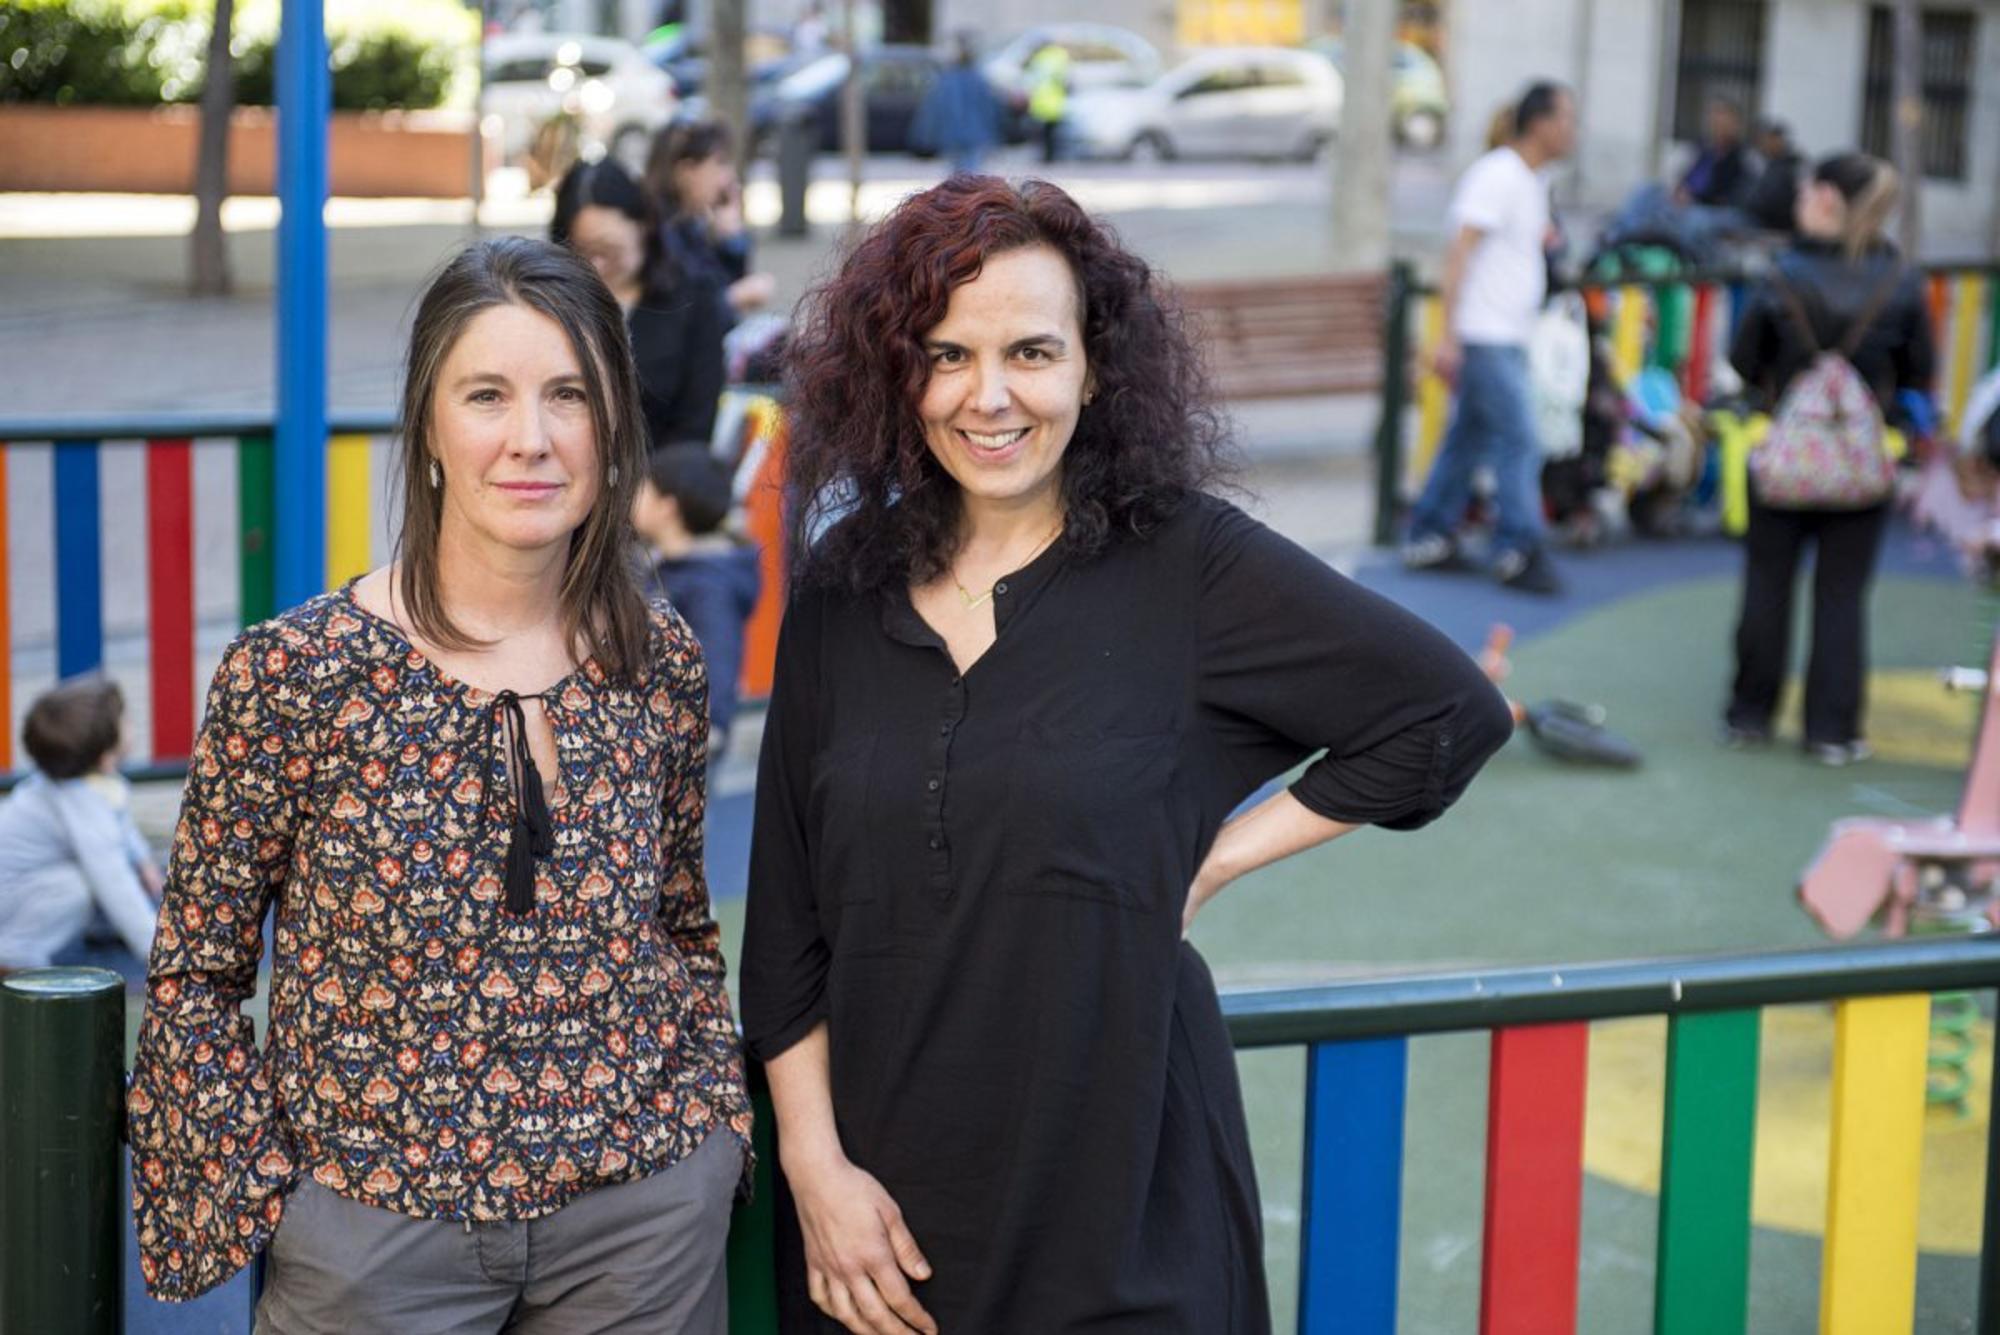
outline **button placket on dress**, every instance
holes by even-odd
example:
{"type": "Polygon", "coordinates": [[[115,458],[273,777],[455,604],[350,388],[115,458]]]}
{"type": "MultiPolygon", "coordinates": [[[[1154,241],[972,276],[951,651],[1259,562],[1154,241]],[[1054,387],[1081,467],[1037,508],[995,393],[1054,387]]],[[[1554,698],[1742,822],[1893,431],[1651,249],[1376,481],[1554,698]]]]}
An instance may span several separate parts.
{"type": "MultiPolygon", "coordinates": [[[[954,668],[944,695],[939,726],[926,769],[924,810],[925,814],[927,872],[932,892],[941,900],[951,898],[951,852],[945,824],[945,807],[952,743],[965,713],[965,689],[963,675],[954,668]]],[[[940,652],[949,653],[940,645],[940,652]]]]}

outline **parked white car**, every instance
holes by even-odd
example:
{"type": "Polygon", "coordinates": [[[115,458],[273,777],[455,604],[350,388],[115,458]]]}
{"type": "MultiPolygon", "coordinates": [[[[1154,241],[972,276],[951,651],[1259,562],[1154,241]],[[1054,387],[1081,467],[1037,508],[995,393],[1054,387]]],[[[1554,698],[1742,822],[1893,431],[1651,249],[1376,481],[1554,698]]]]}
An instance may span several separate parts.
{"type": "Polygon", "coordinates": [[[1070,57],[1069,74],[1072,91],[1112,87],[1138,87],[1155,81],[1164,67],[1158,50],[1143,37],[1124,28],[1093,22],[1067,22],[1038,25],[1014,36],[983,59],[980,65],[989,82],[998,90],[1026,95],[1025,67],[1035,54],[1048,45],[1064,47],[1070,57]]]}
{"type": "Polygon", "coordinates": [[[608,151],[629,168],[642,165],[653,134],[672,119],[678,106],[674,81],[631,43],[615,38],[576,34],[510,33],[487,38],[483,53],[482,116],[501,118],[500,139],[504,161],[514,162],[526,155],[540,126],[564,112],[577,119],[580,151],[588,158],[608,151]]]}
{"type": "Polygon", "coordinates": [[[1205,49],[1143,89],[1091,89],[1071,99],[1068,130],[1073,151],[1083,156],[1162,160],[1183,157],[1315,158],[1337,134],[1344,91],[1340,77],[1327,60],[1309,51],[1271,47],[1205,49]]]}

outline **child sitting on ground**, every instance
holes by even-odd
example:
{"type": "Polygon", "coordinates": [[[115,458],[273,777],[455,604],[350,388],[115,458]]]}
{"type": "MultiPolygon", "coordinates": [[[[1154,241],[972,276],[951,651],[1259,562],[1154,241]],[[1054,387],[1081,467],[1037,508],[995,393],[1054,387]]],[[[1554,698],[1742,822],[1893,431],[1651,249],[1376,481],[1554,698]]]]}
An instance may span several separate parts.
{"type": "Polygon", "coordinates": [[[710,755],[719,754],[726,745],[737,704],[745,625],[762,588],[758,550],[722,530],[732,501],[729,475],[703,444],[682,443],[655,450],[634,500],[632,525],[648,548],[647,595],[665,598],[687,622],[704,652],[709,679],[710,755]]]}
{"type": "Polygon", "coordinates": [[[94,678],[62,683],[33,702],[23,726],[23,742],[35,768],[0,805],[0,970],[49,966],[54,955],[81,938],[99,912],[142,964],[150,953],[162,876],[129,811],[129,786],[116,769],[124,751],[123,700],[116,683],[94,678]]]}

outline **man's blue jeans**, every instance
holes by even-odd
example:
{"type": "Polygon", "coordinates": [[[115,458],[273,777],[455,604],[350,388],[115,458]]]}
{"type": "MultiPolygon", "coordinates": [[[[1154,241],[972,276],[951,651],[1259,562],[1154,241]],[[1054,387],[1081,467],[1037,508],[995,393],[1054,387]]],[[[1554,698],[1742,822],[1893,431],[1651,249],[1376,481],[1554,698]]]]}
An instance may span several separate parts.
{"type": "Polygon", "coordinates": [[[1466,343],[1463,347],[1452,418],[1423,491],[1411,512],[1410,539],[1452,535],[1471,501],[1475,472],[1483,463],[1491,466],[1496,480],[1498,519],[1492,550],[1496,557],[1508,552],[1530,553],[1541,547],[1544,531],[1540,490],[1541,452],[1530,401],[1526,351],[1522,346],[1466,343]]]}

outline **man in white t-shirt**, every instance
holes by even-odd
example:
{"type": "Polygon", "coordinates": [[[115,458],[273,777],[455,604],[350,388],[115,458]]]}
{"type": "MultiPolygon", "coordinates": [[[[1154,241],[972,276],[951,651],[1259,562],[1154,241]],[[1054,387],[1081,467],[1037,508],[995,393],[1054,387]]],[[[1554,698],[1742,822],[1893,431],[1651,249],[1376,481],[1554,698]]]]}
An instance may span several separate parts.
{"type": "Polygon", "coordinates": [[[1571,92],[1557,83],[1537,83],[1526,92],[1516,111],[1514,140],[1478,158],[1459,181],[1449,210],[1454,233],[1444,264],[1441,294],[1448,316],[1446,333],[1435,355],[1436,369],[1456,387],[1452,419],[1422,493],[1413,509],[1403,560],[1413,570],[1463,569],[1466,565],[1454,535],[1472,496],[1474,472],[1489,463],[1495,473],[1498,516],[1493,542],[1493,572],[1510,587],[1537,593],[1558,593],[1561,586],[1545,550],[1539,478],[1541,460],[1530,396],[1526,346],[1546,292],[1546,252],[1552,225],[1546,165],[1568,155],[1575,141],[1575,108],[1571,92]]]}

